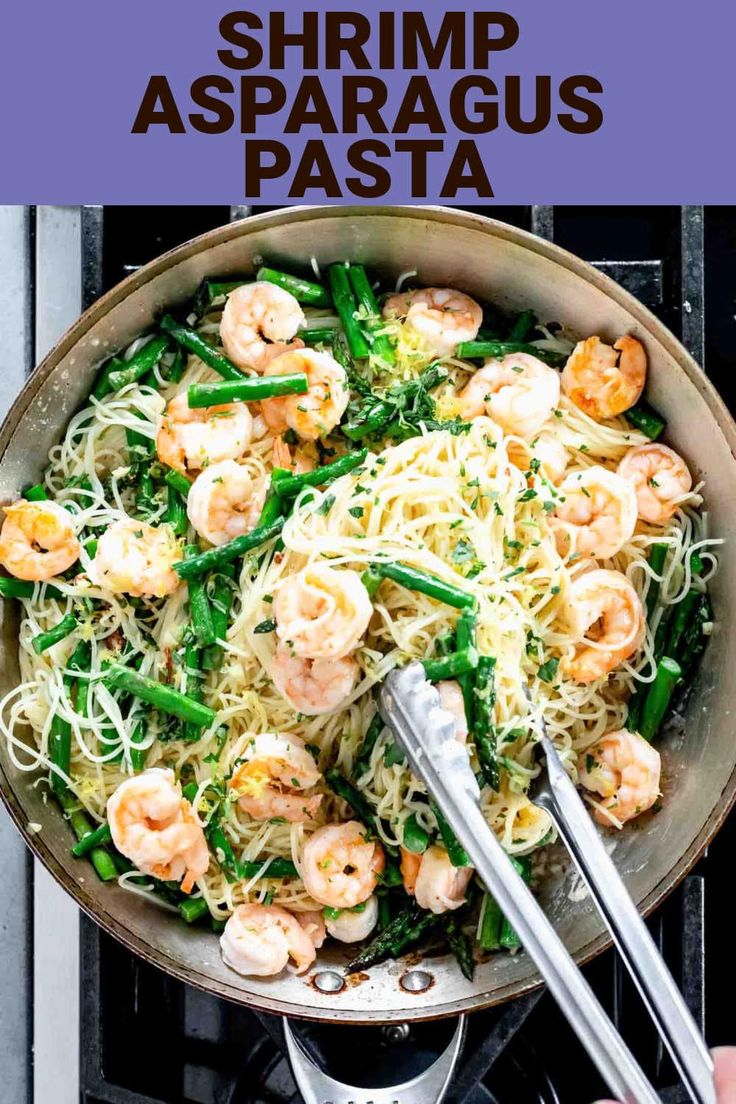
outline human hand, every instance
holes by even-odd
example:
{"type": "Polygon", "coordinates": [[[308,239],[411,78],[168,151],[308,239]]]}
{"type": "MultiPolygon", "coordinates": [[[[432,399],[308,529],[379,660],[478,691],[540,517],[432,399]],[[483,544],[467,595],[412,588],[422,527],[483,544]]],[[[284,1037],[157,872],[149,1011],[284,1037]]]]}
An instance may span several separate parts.
{"type": "MultiPolygon", "coordinates": [[[[712,1053],[714,1061],[714,1078],[718,1104],[736,1104],[736,1047],[721,1047],[714,1049],[712,1053]]],[[[598,1104],[616,1104],[612,1101],[599,1101],[598,1104]]]]}

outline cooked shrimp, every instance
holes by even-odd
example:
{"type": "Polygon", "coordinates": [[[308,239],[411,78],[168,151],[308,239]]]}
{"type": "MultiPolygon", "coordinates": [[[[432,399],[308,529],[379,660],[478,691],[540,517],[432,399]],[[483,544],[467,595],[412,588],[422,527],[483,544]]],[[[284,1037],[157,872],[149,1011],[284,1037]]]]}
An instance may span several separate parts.
{"type": "Polygon", "coordinates": [[[453,866],[445,849],[437,845],[432,845],[422,854],[415,884],[415,895],[418,906],[437,914],[460,908],[465,902],[465,892],[473,874],[473,867],[457,867],[453,866]]]}
{"type": "Polygon", "coordinates": [[[5,517],[0,534],[0,563],[16,578],[28,581],[42,582],[61,574],[75,563],[79,557],[80,545],[75,533],[73,515],[57,503],[46,501],[30,502],[22,499],[5,507],[5,517]]]}
{"type": "Polygon", "coordinates": [[[294,296],[278,286],[265,281],[257,281],[234,289],[227,298],[220,323],[220,337],[227,356],[240,368],[262,372],[271,358],[286,351],[299,328],[307,323],[300,305],[294,296]]]}
{"type": "Polygon", "coordinates": [[[290,448],[283,439],[283,437],[278,436],[274,438],[272,452],[272,462],[274,466],[292,471],[296,474],[299,474],[314,470],[315,466],[315,461],[300,449],[296,449],[293,458],[290,448]]]}
{"type": "Polygon", "coordinates": [[[90,578],[102,587],[116,593],[126,593],[137,597],[144,596],[162,597],[174,592],[180,580],[172,566],[183,557],[173,529],[167,524],[155,526],[129,518],[123,518],[107,528],[98,541],[95,557],[89,571],[90,578]]]}
{"type": "Polygon", "coordinates": [[[275,433],[282,433],[289,427],[304,440],[311,441],[324,437],[338,424],[348,405],[349,392],[345,370],[330,354],[312,349],[305,349],[285,353],[275,358],[264,371],[265,376],[280,375],[290,373],[306,373],[308,385],[307,393],[261,400],[261,412],[269,428],[275,433]]]}
{"type": "Polygon", "coordinates": [[[683,459],[672,449],[664,445],[654,443],[634,447],[629,450],[618,465],[618,475],[632,484],[635,491],[639,516],[648,523],[663,524],[673,516],[679,504],[692,488],[692,477],[683,459]]]}
{"type": "Polygon", "coordinates": [[[341,659],[355,649],[366,630],[373,612],[370,596],[358,572],[344,568],[334,568],[325,563],[312,563],[287,579],[276,595],[273,605],[277,636],[298,656],[313,659],[341,659]]]}
{"type": "Polygon", "coordinates": [[[451,356],[459,343],[475,340],[482,322],[482,309],[473,299],[463,293],[447,288],[426,288],[418,290],[398,293],[387,298],[383,307],[383,318],[401,318],[408,329],[414,331],[423,340],[428,352],[437,357],[451,356]]]}
{"type": "Polygon", "coordinates": [[[645,618],[640,598],[626,577],[621,572],[597,568],[587,572],[571,582],[568,597],[567,618],[579,643],[573,658],[565,661],[566,673],[573,679],[582,683],[588,683],[603,677],[631,656],[642,644],[645,632],[645,618]]]}
{"type": "Polygon", "coordinates": [[[183,798],[180,786],[171,769],[150,768],[120,784],[107,802],[107,816],[114,846],[143,873],[164,881],[181,881],[182,892],[189,893],[195,882],[205,874],[209,865],[209,853],[203,830],[194,817],[190,802],[183,798]]]}
{"type": "Polygon", "coordinates": [[[302,740],[296,736],[266,732],[246,738],[246,745],[228,785],[237,794],[240,807],[255,819],[282,818],[293,823],[303,822],[314,818],[322,799],[320,794],[308,796],[306,792],[319,782],[321,775],[312,756],[306,749],[302,740]]]}
{"type": "Polygon", "coordinates": [[[187,500],[187,514],[197,533],[211,544],[218,546],[252,530],[257,524],[267,491],[267,479],[254,480],[246,468],[230,459],[215,463],[201,471],[192,484],[187,500]]]}
{"type": "Polygon", "coordinates": [[[563,444],[548,431],[542,431],[529,443],[512,439],[508,441],[507,451],[510,461],[523,472],[532,471],[536,467],[547,480],[554,485],[559,484],[564,477],[569,460],[568,452],[563,444]]]}
{"type": "Polygon", "coordinates": [[[606,559],[616,554],[633,535],[637,519],[637,507],[636,496],[630,483],[617,474],[598,465],[585,470],[569,474],[558,488],[560,496],[551,521],[556,531],[558,549],[561,555],[571,552],[583,556],[589,555],[599,559],[606,559]]]}
{"type": "Polygon", "coordinates": [[[599,337],[594,336],[578,343],[568,359],[561,376],[562,392],[576,405],[594,420],[601,421],[614,417],[626,411],[638,401],[646,382],[647,360],[643,346],[637,339],[627,336],[620,337],[612,347],[602,342],[599,337]]]}
{"type": "Polygon", "coordinates": [[[375,927],[378,919],[378,901],[375,895],[371,895],[357,910],[341,910],[338,916],[332,918],[328,917],[325,921],[326,929],[329,935],[341,942],[352,943],[365,939],[375,927]]]}
{"type": "Polygon", "coordinates": [[[349,909],[367,900],[375,890],[379,874],[384,870],[385,860],[383,849],[377,841],[368,839],[368,832],[364,825],[356,821],[349,821],[345,823],[325,825],[314,832],[304,846],[301,865],[301,872],[306,892],[319,903],[332,908],[349,909]]]}
{"type": "Polygon", "coordinates": [[[252,439],[253,419],[247,405],[243,403],[224,404],[203,408],[189,408],[186,392],[181,392],[169,402],[160,420],[156,441],[158,456],[167,465],[185,473],[202,469],[226,459],[236,459],[243,455],[252,439]]]}
{"type": "Polygon", "coordinates": [[[300,925],[308,935],[313,944],[316,949],[320,948],[323,944],[326,938],[327,932],[323,915],[321,911],[312,910],[298,912],[294,914],[300,925]]]}
{"type": "Polygon", "coordinates": [[[287,645],[278,644],[270,672],[277,689],[297,711],[307,716],[314,716],[336,711],[351,693],[357,681],[360,671],[359,665],[352,657],[346,656],[339,659],[308,659],[295,655],[287,645]]]}
{"type": "Polygon", "coordinates": [[[304,973],[316,958],[315,944],[294,915],[279,906],[256,904],[246,904],[238,906],[228,920],[220,939],[221,954],[225,964],[241,975],[263,977],[279,974],[292,959],[297,973],[304,973]]]}
{"type": "Polygon", "coordinates": [[[439,693],[441,707],[452,715],[455,725],[455,739],[465,745],[468,735],[468,725],[463,694],[459,683],[455,680],[442,680],[436,684],[436,688],[439,693]]]}
{"type": "Polygon", "coordinates": [[[404,887],[408,895],[414,896],[415,892],[417,876],[421,865],[422,855],[402,847],[401,848],[400,870],[404,887]]]}
{"type": "Polygon", "coordinates": [[[619,822],[618,827],[652,807],[659,795],[661,762],[659,752],[637,733],[624,729],[610,732],[581,755],[578,765],[580,782],[586,789],[603,797],[601,809],[596,808],[593,815],[599,823],[609,826],[613,823],[611,817],[619,822]]]}
{"type": "Polygon", "coordinates": [[[560,378],[557,372],[535,357],[527,354],[509,354],[501,360],[490,359],[476,372],[460,395],[462,417],[467,421],[485,413],[507,433],[530,439],[534,437],[551,417],[559,402],[560,378]]]}

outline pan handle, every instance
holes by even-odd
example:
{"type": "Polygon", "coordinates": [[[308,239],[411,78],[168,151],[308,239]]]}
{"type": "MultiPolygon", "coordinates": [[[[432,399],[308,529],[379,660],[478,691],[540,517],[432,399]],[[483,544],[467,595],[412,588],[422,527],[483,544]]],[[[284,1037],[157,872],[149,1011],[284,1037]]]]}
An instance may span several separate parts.
{"type": "Polygon", "coordinates": [[[292,1073],[305,1104],[440,1104],[444,1097],[452,1077],[460,1055],[465,1035],[465,1017],[460,1015],[452,1040],[436,1061],[414,1079],[398,1085],[379,1089],[357,1088],[335,1080],[317,1066],[293,1031],[287,1018],[283,1018],[283,1030],[292,1073]]]}

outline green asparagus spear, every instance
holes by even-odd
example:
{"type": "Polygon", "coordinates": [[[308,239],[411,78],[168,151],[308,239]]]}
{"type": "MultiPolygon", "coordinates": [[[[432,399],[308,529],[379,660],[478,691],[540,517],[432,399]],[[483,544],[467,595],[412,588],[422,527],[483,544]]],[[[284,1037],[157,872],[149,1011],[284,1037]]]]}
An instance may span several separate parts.
{"type": "MultiPolygon", "coordinates": [[[[234,584],[235,570],[233,564],[225,564],[215,576],[210,601],[216,641],[223,640],[226,635],[229,624],[231,607],[234,597],[234,584]]],[[[204,670],[219,670],[223,656],[223,646],[215,642],[205,649],[202,658],[202,666],[204,670]]]]}
{"type": "Polygon", "coordinates": [[[363,329],[370,346],[370,355],[384,365],[392,365],[395,361],[395,351],[387,333],[381,332],[383,325],[379,307],[365,269],[362,265],[353,264],[347,269],[350,284],[359,308],[361,309],[365,318],[363,329]]]}
{"type": "MultiPolygon", "coordinates": [[[[205,648],[213,644],[216,639],[216,632],[212,617],[212,613],[203,578],[199,574],[187,578],[189,596],[190,616],[192,627],[200,648],[205,648]]],[[[185,557],[191,559],[198,555],[197,545],[190,545],[185,548],[185,557]]]]}
{"type": "MultiPolygon", "coordinates": [[[[196,638],[188,641],[184,647],[185,690],[188,697],[197,702],[201,702],[203,697],[202,691],[204,676],[201,667],[201,651],[196,642],[196,638]]],[[[202,726],[191,722],[186,722],[184,726],[184,739],[188,742],[196,742],[202,735],[202,726]]]]}
{"type": "MultiPolygon", "coordinates": [[[[296,877],[298,873],[296,867],[290,860],[275,858],[269,863],[263,876],[265,878],[277,878],[296,877]]],[[[265,859],[255,859],[257,860],[242,861],[240,865],[243,872],[243,877],[247,879],[253,878],[260,872],[266,861],[265,859]]]]}
{"type": "Polygon", "coordinates": [[[370,565],[361,575],[361,580],[367,591],[371,600],[374,598],[383,580],[383,576],[379,573],[370,565]]]}
{"type": "Polygon", "coordinates": [[[329,292],[321,284],[289,274],[274,270],[268,267],[261,267],[258,271],[256,277],[258,281],[267,281],[277,285],[290,293],[301,303],[317,307],[329,307],[332,301],[329,292]]]}
{"type": "Polygon", "coordinates": [[[336,311],[341,321],[352,357],[357,360],[367,358],[370,352],[369,345],[356,318],[357,305],[350,285],[347,268],[343,263],[329,265],[328,276],[333,300],[336,311]]]}
{"type": "Polygon", "coordinates": [[[141,746],[146,736],[146,721],[142,718],[137,722],[131,735],[129,754],[131,766],[135,773],[139,773],[145,769],[146,760],[149,748],[141,746]]]}
{"type": "Polygon", "coordinates": [[[43,501],[48,499],[48,496],[44,487],[42,484],[35,484],[27,489],[23,494],[23,498],[27,501],[31,502],[36,501],[43,501]]]}
{"type": "Polygon", "coordinates": [[[335,339],[336,332],[334,328],[330,327],[322,327],[314,326],[299,331],[299,337],[304,341],[306,345],[311,347],[322,344],[327,345],[331,345],[335,339]]]}
{"type": "Polygon", "coordinates": [[[493,710],[495,703],[495,657],[480,656],[475,676],[473,725],[471,732],[484,781],[498,793],[500,783],[496,741],[493,719],[493,710]]]}
{"type": "Polygon", "coordinates": [[[665,654],[678,660],[683,659],[682,648],[682,640],[686,629],[692,618],[701,597],[701,592],[691,589],[674,608],[669,621],[667,641],[665,647],[665,654]]]}
{"type": "MultiPolygon", "coordinates": [[[[88,841],[90,836],[95,835],[89,820],[83,810],[79,808],[77,799],[66,789],[57,793],[57,797],[62,808],[69,818],[69,822],[78,841],[88,841]]],[[[118,873],[112,858],[105,848],[99,842],[86,848],[83,854],[88,854],[89,859],[98,875],[102,881],[111,881],[117,879],[118,873]]],[[[78,843],[72,850],[72,854],[77,854],[78,843]]]]}
{"type": "MultiPolygon", "coordinates": [[[[459,616],[456,627],[456,650],[461,651],[467,648],[476,648],[477,614],[472,610],[463,610],[459,616]]],[[[470,673],[464,673],[457,678],[462,691],[467,725],[472,729],[475,697],[474,692],[474,676],[470,673]]]]}
{"type": "Polygon", "coordinates": [[[111,843],[112,839],[109,824],[105,821],[92,831],[91,827],[84,835],[80,836],[78,842],[71,848],[72,854],[76,857],[82,857],[95,847],[105,845],[111,843]]]}
{"type": "Polygon", "coordinates": [[[169,338],[164,335],[155,336],[143,346],[130,358],[121,362],[119,366],[107,375],[107,388],[109,392],[117,391],[141,378],[153,369],[169,346],[169,338]]]}
{"type": "Polygon", "coordinates": [[[171,336],[176,342],[198,357],[226,380],[243,380],[243,374],[223,353],[219,352],[208,343],[200,333],[190,327],[179,323],[169,315],[164,315],[160,322],[161,329],[171,336]]]}
{"type": "Polygon", "coordinates": [[[327,485],[340,477],[353,471],[365,461],[368,453],[368,449],[362,449],[356,452],[348,453],[332,463],[317,468],[312,471],[294,475],[290,471],[282,473],[283,469],[276,469],[272,475],[273,486],[278,495],[282,498],[288,498],[299,494],[304,487],[318,487],[327,485]]]}
{"type": "Polygon", "coordinates": [[[253,278],[244,276],[236,279],[226,280],[206,278],[201,282],[194,299],[194,312],[199,319],[206,314],[216,300],[227,297],[232,291],[246,283],[252,282],[253,278]]]}
{"type": "Polygon", "coordinates": [[[371,566],[376,573],[410,589],[427,595],[458,609],[477,609],[477,600],[474,596],[454,585],[429,574],[404,564],[384,561],[375,561],[371,566]]]}
{"type": "Polygon", "coordinates": [[[210,549],[191,558],[182,560],[174,564],[174,569],[181,578],[188,579],[213,571],[219,570],[225,565],[278,536],[283,528],[285,518],[279,518],[270,525],[258,527],[249,533],[238,537],[226,544],[210,549]]]}
{"type": "Polygon", "coordinates": [[[104,681],[109,687],[121,689],[146,702],[156,709],[203,727],[208,727],[214,722],[215,712],[209,707],[168,686],[155,681],[119,664],[113,664],[105,672],[104,681]]]}
{"type": "Polygon", "coordinates": [[[209,906],[204,898],[200,897],[196,898],[187,898],[179,903],[178,907],[181,915],[185,922],[189,924],[195,923],[200,919],[209,914],[209,906]]]}
{"type": "Polygon", "coordinates": [[[373,750],[384,727],[383,721],[378,711],[371,720],[361,745],[353,766],[353,778],[358,782],[363,774],[369,769],[373,750]]]}
{"type": "Polygon", "coordinates": [[[188,524],[187,514],[185,505],[179,492],[169,485],[167,488],[167,504],[165,516],[165,520],[172,528],[176,536],[179,537],[186,535],[188,524]]]}
{"type": "Polygon", "coordinates": [[[258,377],[242,377],[238,380],[225,380],[221,382],[194,384],[187,389],[187,400],[189,408],[200,408],[235,402],[252,402],[275,397],[297,394],[305,394],[309,389],[307,375],[301,372],[270,376],[258,377]]]}
{"type": "Polygon", "coordinates": [[[534,328],[536,320],[534,311],[530,310],[525,310],[518,315],[514,324],[508,336],[508,342],[524,342],[528,337],[534,328]]]}
{"type": "Polygon", "coordinates": [[[430,805],[437,821],[439,832],[453,867],[465,867],[469,865],[469,860],[467,854],[455,835],[451,827],[435,802],[430,799],[430,805]]]}
{"type": "Polygon", "coordinates": [[[37,654],[41,654],[48,649],[68,636],[74,631],[77,626],[77,620],[73,613],[67,613],[52,629],[39,633],[33,638],[32,643],[34,650],[37,654]]]}
{"type": "Polygon", "coordinates": [[[401,912],[351,960],[346,969],[351,972],[362,971],[389,958],[396,958],[430,932],[439,923],[439,917],[412,904],[401,912]]]}
{"type": "Polygon", "coordinates": [[[703,630],[705,626],[712,623],[714,615],[708,595],[704,593],[701,597],[690,623],[686,628],[681,649],[683,672],[683,677],[686,682],[688,677],[701,658],[710,636],[703,630]]]}
{"type": "Polygon", "coordinates": [[[456,351],[457,357],[463,359],[500,358],[513,353],[523,353],[531,355],[554,367],[561,367],[567,359],[566,355],[556,352],[540,348],[535,345],[516,341],[502,341],[471,341],[458,344],[456,351]]]}
{"type": "MultiPolygon", "coordinates": [[[[0,596],[7,598],[29,599],[33,597],[34,591],[37,584],[32,582],[3,576],[0,576],[0,596]]],[[[46,584],[45,589],[45,594],[46,598],[62,598],[62,593],[57,588],[50,584],[46,584]]]]}
{"type": "Polygon", "coordinates": [[[651,440],[657,440],[662,434],[666,427],[666,421],[642,399],[637,404],[625,412],[625,416],[632,425],[646,435],[651,440]]]}
{"type": "Polygon", "coordinates": [[[665,655],[658,663],[657,672],[654,680],[650,685],[642,710],[641,719],[638,731],[646,740],[651,741],[657,733],[669,706],[674,689],[682,674],[682,669],[676,660],[665,655]]]}
{"type": "Polygon", "coordinates": [[[169,469],[165,475],[164,480],[169,487],[173,489],[186,501],[192,484],[188,478],[182,473],[174,469],[169,469]]]}
{"type": "Polygon", "coordinates": [[[473,955],[472,942],[462,928],[456,914],[452,913],[445,919],[444,928],[448,944],[453,953],[463,975],[469,981],[473,980],[475,969],[475,961],[473,955]]]}
{"type": "MultiPolygon", "coordinates": [[[[499,940],[501,947],[508,949],[517,949],[521,944],[519,937],[515,930],[505,916],[502,922],[500,936],[499,940]]],[[[531,879],[531,862],[527,857],[517,858],[510,855],[510,860],[517,872],[528,885],[531,879]]]]}
{"type": "Polygon", "coordinates": [[[483,910],[478,941],[480,949],[486,951],[495,951],[501,948],[500,936],[503,919],[503,914],[495,899],[487,892],[484,896],[483,910]]]}
{"type": "Polygon", "coordinates": [[[331,768],[325,772],[325,780],[334,792],[349,804],[356,816],[368,827],[375,828],[376,818],[375,811],[364,795],[336,768],[331,768]]]}
{"type": "Polygon", "coordinates": [[[418,822],[415,814],[411,814],[411,816],[404,822],[402,844],[405,849],[414,853],[419,854],[423,853],[428,847],[430,842],[429,834],[418,822]]]}
{"type": "Polygon", "coordinates": [[[439,658],[426,659],[422,661],[427,679],[432,682],[436,682],[447,679],[453,679],[471,673],[477,667],[479,660],[477,650],[473,647],[468,647],[439,658]]]}
{"type": "Polygon", "coordinates": [[[233,883],[243,880],[245,876],[242,866],[235,853],[229,840],[219,824],[212,824],[206,830],[206,836],[215,856],[223,871],[228,882],[233,883]]]}

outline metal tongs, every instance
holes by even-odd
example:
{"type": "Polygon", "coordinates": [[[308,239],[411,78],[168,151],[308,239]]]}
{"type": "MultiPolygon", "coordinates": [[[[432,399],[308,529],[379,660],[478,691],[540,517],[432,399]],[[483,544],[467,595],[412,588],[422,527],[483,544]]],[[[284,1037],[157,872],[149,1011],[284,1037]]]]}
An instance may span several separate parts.
{"type": "MultiPolygon", "coordinates": [[[[466,750],[454,737],[454,721],[441,707],[439,694],[426,679],[421,663],[388,673],[380,692],[380,713],[405,751],[412,770],[425,783],[479,875],[519,935],[526,951],[537,965],[549,989],[614,1096],[625,1104],[656,1104],[659,1097],[603,1009],[536,900],[517,873],[481,813],[479,788],[466,750]]],[[[716,1104],[712,1061],[703,1039],[656,946],[607,853],[587,811],[542,724],[541,741],[547,769],[533,800],[550,814],[596,904],[693,1101],[697,1104],[716,1104]]]]}

